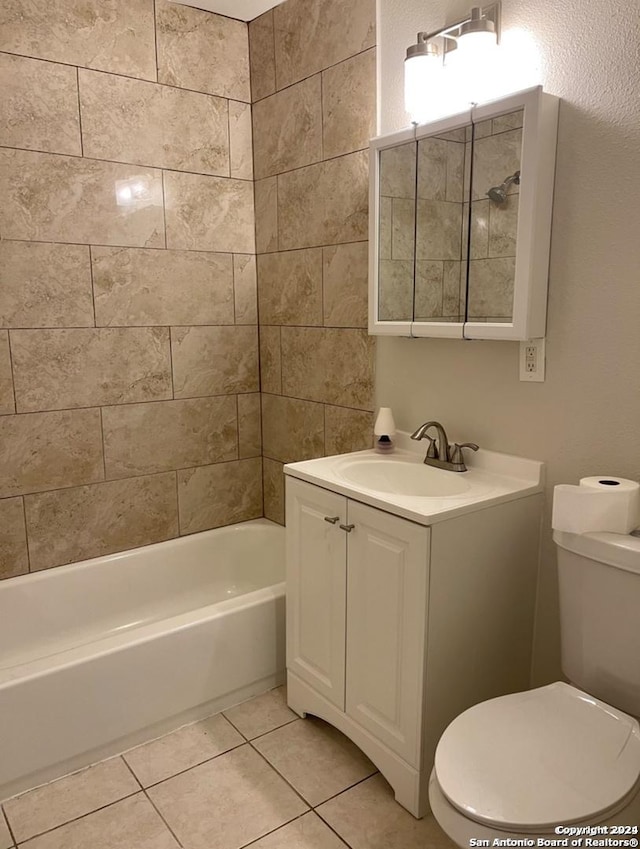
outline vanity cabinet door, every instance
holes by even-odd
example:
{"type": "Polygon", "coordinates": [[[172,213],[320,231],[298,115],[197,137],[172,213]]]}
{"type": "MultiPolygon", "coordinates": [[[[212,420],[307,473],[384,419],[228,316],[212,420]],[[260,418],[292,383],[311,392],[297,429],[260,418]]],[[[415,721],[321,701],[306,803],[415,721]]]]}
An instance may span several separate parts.
{"type": "Polygon", "coordinates": [[[349,524],[355,526],[348,537],[347,610],[347,676],[346,713],[412,766],[419,768],[429,563],[429,529],[411,522],[349,500],[349,524]]]}
{"type": "Polygon", "coordinates": [[[347,522],[347,498],[317,487],[288,477],[286,487],[287,551],[287,667],[340,709],[344,711],[345,677],[346,583],[346,563],[347,533],[338,526],[347,522]]]}

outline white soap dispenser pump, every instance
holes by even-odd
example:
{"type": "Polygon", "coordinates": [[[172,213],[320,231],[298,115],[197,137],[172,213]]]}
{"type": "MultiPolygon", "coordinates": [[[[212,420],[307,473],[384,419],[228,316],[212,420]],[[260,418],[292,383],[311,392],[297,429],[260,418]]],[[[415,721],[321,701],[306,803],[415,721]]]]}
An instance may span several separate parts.
{"type": "Polygon", "coordinates": [[[393,438],[395,434],[396,429],[391,408],[385,407],[380,407],[374,427],[375,444],[374,445],[375,450],[379,453],[387,454],[393,452],[394,448],[393,438]]]}

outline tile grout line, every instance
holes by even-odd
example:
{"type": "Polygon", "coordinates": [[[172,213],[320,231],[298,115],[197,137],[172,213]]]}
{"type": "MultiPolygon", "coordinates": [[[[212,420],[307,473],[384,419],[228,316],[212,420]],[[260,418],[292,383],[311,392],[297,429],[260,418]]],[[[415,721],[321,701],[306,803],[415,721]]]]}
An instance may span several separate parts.
{"type": "Polygon", "coordinates": [[[82,111],[80,93],[79,66],[75,66],[76,74],[76,87],[78,110],[79,142],[80,140],[80,153],[81,157],[84,157],[84,143],[83,138],[82,115],[82,111]]]}
{"type": "Polygon", "coordinates": [[[4,809],[4,802],[0,806],[0,817],[5,823],[10,836],[13,842],[13,846],[18,846],[17,841],[14,832],[12,828],[5,810],[4,809]]]}
{"type": "MultiPolygon", "coordinates": [[[[357,406],[330,401],[325,399],[321,400],[282,392],[278,393],[265,392],[261,393],[256,390],[252,390],[210,395],[186,396],[175,398],[160,398],[152,400],[128,401],[119,403],[95,402],[86,406],[55,408],[48,408],[33,410],[25,410],[0,416],[0,421],[4,418],[11,420],[17,416],[30,416],[98,409],[125,408],[130,408],[134,406],[185,402],[192,401],[205,401],[215,399],[229,399],[236,395],[266,394],[311,403],[338,407],[359,412],[372,413],[374,409],[361,406],[357,406]]],[[[360,331],[362,328],[353,328],[360,331]]],[[[300,328],[304,329],[315,329],[313,328],[300,328]]],[[[348,328],[335,328],[339,329],[350,329],[348,328]]]]}
{"type": "Polygon", "coordinates": [[[29,148],[24,148],[0,144],[0,150],[30,153],[38,155],[67,158],[89,163],[102,163],[119,166],[127,166],[152,170],[156,172],[165,172],[207,178],[232,181],[252,184],[255,180],[246,178],[236,177],[232,178],[227,174],[188,170],[169,167],[164,165],[155,165],[144,163],[82,155],[29,148]]]}
{"type": "MultiPolygon", "coordinates": [[[[1,241],[34,244],[43,244],[61,246],[74,246],[106,248],[112,249],[161,252],[168,251],[175,253],[193,253],[220,256],[234,255],[238,253],[251,256],[269,256],[276,253],[285,253],[327,247],[338,247],[355,244],[368,243],[368,239],[363,238],[328,244],[322,243],[262,252],[256,255],[245,251],[224,250],[209,250],[205,249],[150,247],[145,244],[130,245],[89,242],[58,241],[54,239],[30,239],[15,237],[6,237],[1,241]]],[[[275,179],[283,175],[274,175],[275,179]]],[[[190,172],[176,172],[180,173],[192,173],[190,172]]]]}
{"type": "MultiPolygon", "coordinates": [[[[92,68],[82,65],[77,65],[70,62],[58,61],[29,55],[17,52],[4,51],[0,50],[0,55],[3,54],[20,58],[56,65],[60,65],[65,67],[80,68],[89,72],[108,75],[176,90],[188,92],[222,100],[228,99],[226,95],[191,88],[148,78],[126,74],[115,71],[92,68]]],[[[248,103],[251,101],[238,100],[238,98],[232,98],[244,103],[248,103]]],[[[155,69],[157,74],[158,68],[155,69]]]]}
{"type": "Polygon", "coordinates": [[[159,809],[155,804],[145,788],[143,788],[142,792],[144,796],[148,801],[163,823],[175,840],[179,847],[183,847],[184,845],[179,839],[177,835],[172,828],[162,813],[159,809]]]}
{"type": "MultiPolygon", "coordinates": [[[[111,807],[121,802],[141,794],[142,790],[138,789],[135,792],[127,794],[106,804],[101,805],[98,807],[43,831],[28,837],[19,843],[15,840],[16,846],[23,846],[28,841],[38,838],[56,831],[73,823],[75,823],[93,814],[111,807]]],[[[61,777],[52,781],[23,792],[12,798],[18,798],[42,787],[45,787],[57,781],[91,768],[90,766],[61,777]]],[[[113,757],[122,757],[119,755],[113,757]]],[[[7,824],[9,822],[7,816],[7,824]]]]}

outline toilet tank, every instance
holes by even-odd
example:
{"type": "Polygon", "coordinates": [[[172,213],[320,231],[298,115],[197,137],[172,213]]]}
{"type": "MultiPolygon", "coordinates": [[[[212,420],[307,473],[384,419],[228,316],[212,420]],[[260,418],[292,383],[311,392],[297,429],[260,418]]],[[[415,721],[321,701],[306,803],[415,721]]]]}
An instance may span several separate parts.
{"type": "Polygon", "coordinates": [[[570,683],[615,707],[636,717],[640,717],[640,537],[608,533],[576,534],[554,531],[554,540],[558,548],[562,668],[570,683]]]}

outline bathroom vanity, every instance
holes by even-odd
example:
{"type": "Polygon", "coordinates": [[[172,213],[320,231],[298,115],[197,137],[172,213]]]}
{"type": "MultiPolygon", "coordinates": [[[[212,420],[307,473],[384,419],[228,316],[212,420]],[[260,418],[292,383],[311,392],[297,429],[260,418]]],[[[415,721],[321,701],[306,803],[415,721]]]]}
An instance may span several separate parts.
{"type": "Polygon", "coordinates": [[[288,703],[296,713],[317,715],[344,732],[370,757],[394,789],[396,800],[418,818],[428,812],[427,786],[438,738],[452,719],[472,704],[529,686],[541,512],[543,464],[480,450],[470,461],[467,473],[447,472],[425,466],[418,446],[383,457],[371,451],[295,463],[286,466],[287,556],[287,641],[288,703]]]}

